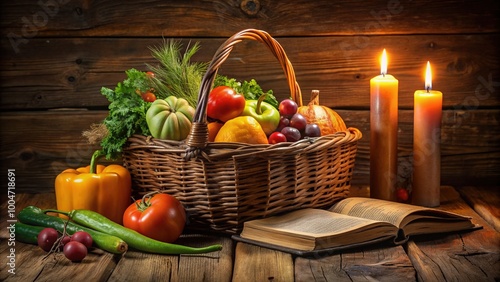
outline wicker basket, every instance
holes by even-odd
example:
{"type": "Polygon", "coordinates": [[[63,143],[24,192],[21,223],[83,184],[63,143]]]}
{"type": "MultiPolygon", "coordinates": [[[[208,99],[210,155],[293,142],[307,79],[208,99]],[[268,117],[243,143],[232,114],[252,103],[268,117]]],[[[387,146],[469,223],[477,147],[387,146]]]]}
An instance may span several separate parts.
{"type": "Polygon", "coordinates": [[[270,145],[256,145],[237,143],[220,143],[208,142],[208,134],[206,114],[207,99],[219,67],[226,60],[234,45],[245,39],[255,40],[265,44],[279,61],[287,78],[292,97],[301,105],[302,101],[301,93],[292,66],[280,44],[266,32],[252,29],[236,33],[220,46],[216,52],[201,83],[198,104],[196,109],[190,134],[183,142],[163,140],[137,135],[132,136],[124,149],[123,158],[124,164],[132,174],[135,192],[140,195],[157,190],[161,190],[173,195],[181,201],[185,207],[189,218],[189,227],[209,229],[231,234],[240,232],[245,221],[307,207],[324,208],[347,196],[349,190],[357,147],[357,142],[361,137],[360,131],[354,128],[317,138],[270,145]]]}

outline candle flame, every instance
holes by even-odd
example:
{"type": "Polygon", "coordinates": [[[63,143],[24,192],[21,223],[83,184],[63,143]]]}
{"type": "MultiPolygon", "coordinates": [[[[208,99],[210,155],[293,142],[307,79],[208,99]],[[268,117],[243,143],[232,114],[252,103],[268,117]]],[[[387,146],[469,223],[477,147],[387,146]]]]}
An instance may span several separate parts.
{"type": "Polygon", "coordinates": [[[427,65],[425,79],[425,88],[428,93],[432,88],[432,75],[430,63],[428,60],[427,65]]]}
{"type": "Polygon", "coordinates": [[[387,74],[387,67],[388,63],[386,51],[384,48],[380,59],[381,69],[381,74],[383,75],[387,74]]]}

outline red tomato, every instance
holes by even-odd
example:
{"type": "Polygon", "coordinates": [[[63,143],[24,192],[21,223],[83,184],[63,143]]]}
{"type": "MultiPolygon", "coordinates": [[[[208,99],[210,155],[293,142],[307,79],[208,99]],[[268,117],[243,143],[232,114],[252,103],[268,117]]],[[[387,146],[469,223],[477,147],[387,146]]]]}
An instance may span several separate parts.
{"type": "Polygon", "coordinates": [[[208,98],[207,107],[207,116],[211,118],[216,119],[222,122],[225,122],[240,115],[244,110],[246,101],[243,95],[236,93],[236,91],[229,87],[225,86],[218,86],[211,91],[208,98]]]}
{"type": "Polygon", "coordinates": [[[154,93],[147,91],[149,92],[146,92],[142,94],[141,95],[142,99],[147,102],[154,102],[156,99],[156,95],[154,93]]]}
{"type": "Polygon", "coordinates": [[[169,243],[171,243],[178,239],[182,233],[186,222],[186,215],[185,210],[181,203],[174,197],[167,194],[154,194],[153,196],[138,200],[127,208],[123,216],[123,225],[153,239],[169,243]]]}

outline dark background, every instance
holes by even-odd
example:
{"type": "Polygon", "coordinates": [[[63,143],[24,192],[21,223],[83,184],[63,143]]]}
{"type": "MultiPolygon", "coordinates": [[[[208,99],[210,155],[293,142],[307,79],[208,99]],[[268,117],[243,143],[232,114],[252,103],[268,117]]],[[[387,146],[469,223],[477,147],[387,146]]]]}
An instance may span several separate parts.
{"type": "MultiPolygon", "coordinates": [[[[54,177],[66,168],[86,165],[95,147],[89,146],[80,133],[106,117],[108,101],[99,93],[102,86],[113,87],[125,78],[124,71],[132,67],[146,70],[145,63],[155,63],[148,48],[160,44],[163,38],[176,38],[186,44],[197,41],[202,45],[194,60],[209,62],[218,47],[231,35],[245,28],[254,28],[266,30],[281,43],[294,67],[306,103],[312,89],[320,89],[320,103],[338,111],[349,126],[360,128],[364,135],[359,143],[353,184],[369,184],[369,80],[380,72],[378,58],[384,47],[389,53],[389,72],[399,80],[399,159],[401,177],[407,177],[411,171],[413,116],[413,92],[424,87],[424,70],[427,60],[433,65],[433,89],[443,91],[442,158],[442,185],[485,186],[499,184],[500,144],[500,63],[499,59],[500,5],[496,0],[474,1],[391,0],[377,1],[326,0],[322,1],[298,0],[285,1],[257,0],[229,1],[127,1],[19,0],[0,2],[1,46],[0,76],[1,90],[1,142],[0,155],[5,179],[8,169],[16,169],[16,192],[52,192],[54,177]]],[[[272,89],[279,100],[288,97],[286,81],[279,65],[266,48],[255,42],[243,42],[237,45],[219,73],[240,79],[255,78],[264,89],[272,89]]]]}

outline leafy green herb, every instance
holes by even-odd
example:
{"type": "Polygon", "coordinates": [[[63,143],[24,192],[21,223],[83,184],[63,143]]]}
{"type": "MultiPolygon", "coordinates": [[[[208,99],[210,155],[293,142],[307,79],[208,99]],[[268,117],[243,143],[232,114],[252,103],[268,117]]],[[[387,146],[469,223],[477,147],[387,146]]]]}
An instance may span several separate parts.
{"type": "MultiPolygon", "coordinates": [[[[126,71],[127,78],[123,81],[118,83],[114,90],[103,86],[101,92],[110,102],[108,115],[102,123],[105,127],[105,133],[100,144],[108,159],[115,159],[119,157],[129,137],[138,134],[147,136],[151,135],[146,120],[146,113],[152,103],[143,100],[140,94],[153,88],[157,99],[163,99],[169,96],[186,99],[192,107],[197,107],[198,93],[202,78],[206,71],[208,64],[201,62],[191,62],[191,58],[200,48],[198,43],[186,48],[185,53],[181,52],[182,45],[177,41],[167,40],[162,45],[150,48],[153,57],[159,61],[158,65],[146,65],[155,75],[151,77],[144,72],[136,69],[130,69],[126,71]]],[[[272,90],[264,92],[254,79],[248,81],[238,82],[234,78],[218,75],[213,86],[227,85],[244,95],[246,99],[257,100],[263,93],[267,94],[265,101],[278,108],[278,102],[273,94],[272,90]]],[[[91,130],[87,135],[94,135],[91,130]]]]}
{"type": "Polygon", "coordinates": [[[158,66],[148,65],[148,67],[155,75],[152,80],[152,85],[156,92],[157,97],[161,98],[165,98],[172,95],[178,98],[185,98],[191,106],[196,107],[198,98],[198,93],[203,75],[206,71],[208,64],[203,62],[191,62],[192,56],[199,50],[200,46],[198,42],[191,47],[187,47],[185,52],[181,53],[182,46],[179,42],[171,40],[164,40],[162,45],[150,48],[152,52],[152,56],[160,62],[158,66]]]}
{"type": "Polygon", "coordinates": [[[250,81],[246,81],[240,82],[233,78],[229,78],[225,76],[221,75],[217,75],[214,82],[214,87],[224,85],[233,88],[237,92],[243,94],[246,100],[258,100],[261,95],[265,94],[267,95],[264,101],[272,105],[277,109],[279,104],[271,89],[266,92],[261,88],[258,84],[255,79],[251,79],[250,81]]]}
{"type": "Polygon", "coordinates": [[[116,159],[121,153],[123,147],[129,137],[135,134],[150,135],[145,116],[148,109],[151,103],[145,102],[137,92],[138,90],[144,92],[150,88],[149,80],[145,72],[134,69],[129,69],[126,73],[127,77],[123,82],[119,82],[114,90],[102,86],[101,92],[110,102],[108,115],[103,122],[106,127],[108,132],[106,136],[102,139],[101,144],[102,149],[106,154],[106,159],[116,159]]]}

